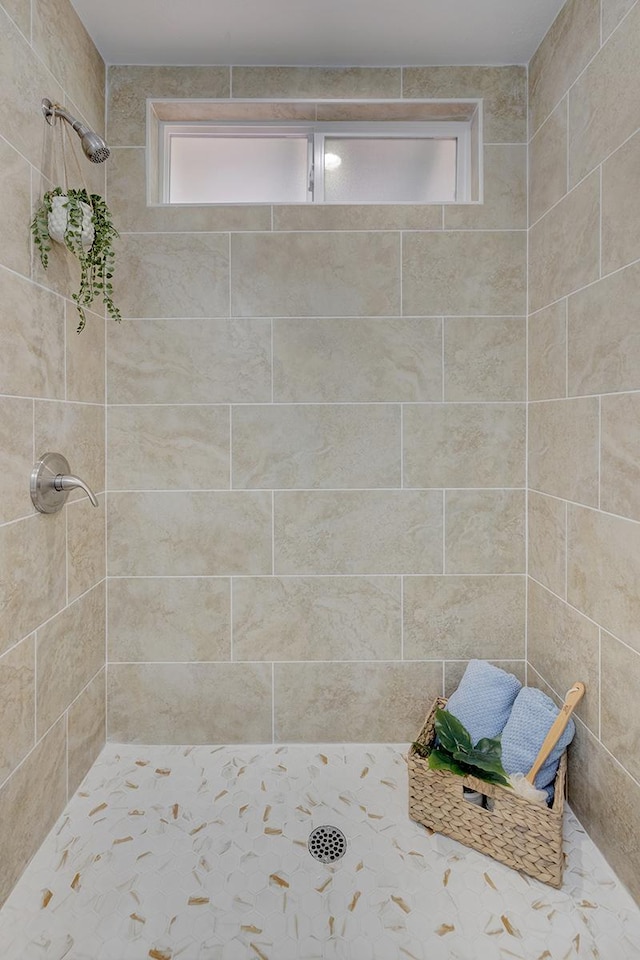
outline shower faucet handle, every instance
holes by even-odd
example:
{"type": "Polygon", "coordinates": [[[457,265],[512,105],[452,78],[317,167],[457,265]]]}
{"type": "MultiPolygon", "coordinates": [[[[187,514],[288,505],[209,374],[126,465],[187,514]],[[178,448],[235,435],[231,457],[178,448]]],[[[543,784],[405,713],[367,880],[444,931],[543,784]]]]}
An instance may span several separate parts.
{"type": "Polygon", "coordinates": [[[59,492],[64,491],[68,492],[74,489],[79,488],[85,491],[94,507],[99,507],[98,501],[95,495],[88,485],[81,479],[73,475],[64,475],[60,474],[55,477],[53,483],[54,489],[59,492]]]}
{"type": "Polygon", "coordinates": [[[91,488],[80,478],[69,473],[69,464],[65,457],[57,453],[45,453],[35,464],[31,474],[30,483],[30,490],[32,502],[38,511],[42,513],[54,513],[62,509],[67,500],[70,491],[77,488],[82,489],[88,496],[93,506],[98,507],[99,503],[91,488]]]}

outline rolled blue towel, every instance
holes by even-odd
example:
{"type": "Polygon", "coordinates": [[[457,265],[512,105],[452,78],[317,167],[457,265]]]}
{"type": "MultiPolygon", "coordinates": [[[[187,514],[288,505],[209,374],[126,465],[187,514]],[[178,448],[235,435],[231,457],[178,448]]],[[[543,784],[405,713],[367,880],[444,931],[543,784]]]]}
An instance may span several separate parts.
{"type": "Polygon", "coordinates": [[[451,713],[466,727],[474,744],[482,738],[494,738],[499,736],[507,721],[514,701],[521,688],[521,683],[515,676],[483,660],[470,660],[457,689],[449,699],[446,708],[451,713]]]}
{"type": "MultiPolygon", "coordinates": [[[[516,698],[509,718],[502,733],[502,763],[505,770],[509,775],[520,772],[526,775],[533,765],[547,733],[559,714],[559,709],[549,697],[539,689],[531,687],[523,687],[516,698]]],[[[571,717],[566,728],[536,777],[535,787],[543,790],[553,784],[562,754],[575,735],[575,725],[571,717]]]]}

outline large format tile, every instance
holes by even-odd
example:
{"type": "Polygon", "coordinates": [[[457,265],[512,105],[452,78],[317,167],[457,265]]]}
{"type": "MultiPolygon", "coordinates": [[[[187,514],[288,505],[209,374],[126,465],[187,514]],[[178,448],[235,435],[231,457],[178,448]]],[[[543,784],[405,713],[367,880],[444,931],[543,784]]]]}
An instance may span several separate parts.
{"type": "Polygon", "coordinates": [[[600,44],[600,0],[570,0],[562,8],[531,61],[529,68],[529,97],[532,132],[535,132],[563,96],[598,49],[600,44]]]}
{"type": "Polygon", "coordinates": [[[637,466],[640,453],[640,393],[614,395],[602,397],[601,458],[601,496],[600,505],[603,510],[640,520],[640,493],[637,482],[637,466]]]}
{"type": "Polygon", "coordinates": [[[144,146],[146,142],[146,98],[220,98],[229,96],[230,71],[228,67],[212,66],[124,66],[111,65],[108,72],[109,97],[108,140],[114,146],[144,146]]]}
{"type": "Polygon", "coordinates": [[[403,71],[403,97],[408,98],[482,98],[484,109],[484,136],[487,143],[508,143],[525,142],[527,135],[526,108],[526,68],[519,66],[489,67],[485,66],[429,66],[425,67],[406,67],[403,71]]]}
{"type": "Polygon", "coordinates": [[[595,735],[599,735],[599,630],[597,626],[537,583],[530,580],[528,606],[527,656],[534,669],[542,676],[552,679],[554,689],[563,695],[577,679],[586,685],[586,695],[575,711],[595,735]]]}
{"type": "Polygon", "coordinates": [[[194,320],[185,321],[155,320],[132,322],[122,326],[109,328],[108,351],[108,396],[111,403],[125,404],[148,403],[198,403],[263,402],[271,400],[271,335],[270,322],[266,320],[194,320]]]}
{"type": "Polygon", "coordinates": [[[4,902],[29,861],[36,852],[62,811],[67,800],[67,783],[65,723],[62,719],[36,747],[0,791],[0,809],[7,812],[3,817],[2,870],[0,874],[0,905],[4,902]]]}
{"type": "Polygon", "coordinates": [[[640,652],[640,599],[637,588],[640,575],[640,524],[578,506],[569,505],[568,521],[568,602],[640,652]]]}
{"type": "Polygon", "coordinates": [[[396,577],[324,577],[307,577],[236,578],[233,582],[233,659],[241,660],[394,660],[399,658],[401,645],[401,600],[400,579],[396,577]]]}
{"type": "Polygon", "coordinates": [[[530,401],[560,398],[567,395],[567,300],[562,300],[528,317],[528,397],[530,401]]]}
{"type": "Polygon", "coordinates": [[[5,522],[30,515],[33,511],[27,480],[33,465],[33,401],[25,399],[0,397],[0,446],[3,458],[3,494],[0,509],[0,522],[5,522]]]}
{"type": "Polygon", "coordinates": [[[567,99],[563,98],[531,140],[529,148],[529,214],[531,223],[535,223],[544,213],[564,196],[567,190],[567,114],[568,106],[567,99]]]}
{"type": "Polygon", "coordinates": [[[229,484],[229,409],[225,406],[111,406],[108,412],[108,486],[110,490],[159,489],[198,489],[227,488],[229,484]]]}
{"type": "Polygon", "coordinates": [[[298,402],[437,401],[442,399],[442,337],[440,320],[427,318],[411,319],[328,319],[283,319],[274,321],[274,397],[275,401],[298,402]]]}
{"type": "Polygon", "coordinates": [[[304,231],[321,230],[325,231],[356,230],[441,230],[443,217],[441,205],[435,204],[298,204],[290,205],[282,204],[273,207],[273,229],[277,231],[304,231]]]}
{"type": "Polygon", "coordinates": [[[507,401],[524,400],[526,396],[526,326],[524,318],[499,318],[471,317],[467,318],[447,318],[444,322],[444,400],[449,401],[507,401]]]}
{"type": "Polygon", "coordinates": [[[640,101],[636,95],[637,79],[637,53],[640,43],[640,7],[636,5],[625,20],[624,27],[614,32],[576,83],[571,92],[569,107],[569,166],[570,184],[576,183],[640,128],[640,101]]]}
{"type": "Polygon", "coordinates": [[[232,419],[233,453],[233,488],[345,488],[396,487],[400,485],[400,447],[401,443],[400,410],[398,405],[334,405],[316,405],[237,406],[233,408],[232,419]]]}
{"type": "Polygon", "coordinates": [[[0,658],[0,784],[5,780],[35,744],[35,653],[34,636],[29,636],[0,658]]]}
{"type": "Polygon", "coordinates": [[[3,347],[0,353],[0,393],[63,399],[65,394],[64,371],[64,326],[65,320],[63,300],[46,290],[0,267],[0,299],[4,306],[0,318],[0,337],[3,347]]]}
{"type": "Polygon", "coordinates": [[[267,664],[212,663],[176,664],[111,664],[108,676],[108,739],[123,742],[171,744],[262,743],[272,741],[271,666],[267,664]]]}
{"type": "Polygon", "coordinates": [[[625,20],[624,27],[612,34],[576,83],[569,100],[569,182],[575,184],[629,137],[640,127],[640,107],[635,92],[638,76],[637,50],[640,43],[640,7],[636,6],[625,20]]]}
{"type": "Polygon", "coordinates": [[[442,569],[442,493],[433,491],[399,491],[276,492],[274,528],[275,538],[275,572],[279,574],[365,574],[440,573],[442,569]]]}
{"type": "Polygon", "coordinates": [[[608,749],[636,779],[640,779],[640,754],[638,750],[638,731],[640,724],[640,706],[637,694],[640,682],[640,654],[634,651],[606,632],[602,630],[601,671],[601,741],[608,749]]]}
{"type": "MultiPolygon", "coordinates": [[[[80,404],[64,402],[36,401],[34,415],[34,443],[37,458],[49,451],[57,451],[63,454],[69,462],[70,473],[82,478],[97,494],[105,489],[105,414],[103,405],[80,404]]],[[[70,492],[70,501],[88,496],[81,489],[70,492]]]]}
{"type": "Polygon", "coordinates": [[[637,335],[637,293],[640,280],[640,263],[630,266],[606,278],[569,298],[568,307],[568,393],[574,395],[613,392],[638,389],[640,365],[640,339],[637,335]]]}
{"type": "Polygon", "coordinates": [[[105,652],[105,585],[101,584],[65,609],[37,631],[37,736],[41,736],[67,708],[104,664],[105,652]]]}
{"type": "MultiPolygon", "coordinates": [[[[74,306],[66,301],[66,383],[67,387],[66,400],[104,404],[105,396],[105,318],[92,313],[87,313],[87,323],[81,334],[77,334],[78,317],[74,306]]],[[[130,332],[131,324],[125,320],[126,333],[130,332]]],[[[110,325],[115,322],[109,319],[110,325]]]]}
{"type": "Polygon", "coordinates": [[[616,151],[602,166],[602,273],[606,274],[640,258],[640,132],[616,151]]]}
{"type": "Polygon", "coordinates": [[[33,47],[73,101],[81,107],[82,112],[98,132],[104,133],[105,85],[105,65],[92,40],[73,7],[67,0],[32,0],[32,39],[33,47]]]}
{"type": "Polygon", "coordinates": [[[637,0],[602,0],[602,37],[603,41],[607,40],[610,35],[634,5],[637,0]]]}
{"type": "Polygon", "coordinates": [[[106,574],[106,529],[105,506],[106,494],[100,494],[98,498],[98,508],[92,507],[87,499],[70,503],[66,506],[67,520],[67,556],[68,598],[69,602],[82,594],[104,578],[106,574]]]}
{"type": "Polygon", "coordinates": [[[438,662],[413,663],[284,663],[275,665],[275,733],[277,741],[292,742],[356,742],[370,739],[376,742],[405,742],[412,739],[420,728],[431,703],[442,692],[442,664],[438,662]]]}
{"type": "Polygon", "coordinates": [[[160,661],[173,662],[230,660],[230,584],[226,578],[173,577],[143,578],[111,578],[108,583],[108,656],[110,662],[160,661]]]}
{"type": "Polygon", "coordinates": [[[224,234],[129,234],[122,237],[117,246],[117,274],[114,280],[114,297],[124,317],[179,318],[223,317],[228,315],[229,302],[228,257],[229,237],[224,234]]]}
{"type": "Polygon", "coordinates": [[[566,596],[566,505],[564,501],[528,490],[528,574],[561,597],[566,596]]]}
{"type": "Polygon", "coordinates": [[[287,317],[318,316],[386,316],[400,313],[400,293],[399,234],[391,232],[334,232],[328,233],[233,234],[231,238],[231,314],[238,317],[259,316],[287,317]]]}
{"type": "Polygon", "coordinates": [[[31,253],[30,233],[25,229],[31,218],[31,171],[28,162],[5,141],[0,139],[0,167],[3,173],[0,185],[0,215],[2,216],[3,228],[0,238],[0,264],[23,275],[28,277],[30,273],[31,253]]]}
{"type": "Polygon", "coordinates": [[[27,39],[30,37],[31,27],[31,0],[4,0],[3,5],[6,11],[27,39]]]}
{"type": "Polygon", "coordinates": [[[484,187],[483,204],[445,204],[444,209],[444,228],[449,229],[527,229],[527,147],[523,144],[490,144],[484,147],[483,168],[484,187]]]}
{"type": "Polygon", "coordinates": [[[4,10],[0,6],[0,77],[3,95],[0,101],[0,130],[7,141],[39,170],[43,157],[43,118],[39,111],[39,105],[43,96],[47,96],[54,102],[64,102],[62,88],[4,10]]]}
{"type": "Polygon", "coordinates": [[[595,397],[531,403],[529,410],[529,485],[536,491],[591,505],[597,506],[599,491],[599,400],[595,397]]]}
{"type": "Polygon", "coordinates": [[[185,576],[271,573],[272,550],[271,535],[271,495],[263,492],[176,492],[114,493],[109,495],[108,533],[109,539],[108,573],[112,576],[144,575],[149,576],[185,576]]]}
{"type": "Polygon", "coordinates": [[[106,737],[106,704],[105,671],[101,670],[70,707],[68,714],[68,786],[69,792],[76,790],[96,759],[104,745],[106,737]]]}
{"type": "Polygon", "coordinates": [[[404,577],[404,658],[409,659],[521,659],[524,654],[525,614],[525,582],[523,576],[431,576],[431,577],[404,577]]]}
{"type": "Polygon", "coordinates": [[[3,652],[63,607],[66,599],[65,526],[64,512],[53,516],[38,515],[0,527],[0,652],[3,652]]]}
{"type": "Polygon", "coordinates": [[[523,573],[525,566],[524,494],[519,491],[477,490],[451,490],[446,492],[445,509],[445,572],[460,574],[482,574],[523,573]]]}
{"type": "Polygon", "coordinates": [[[395,97],[401,96],[401,70],[397,67],[375,67],[273,66],[234,66],[233,71],[233,96],[239,98],[297,98],[301,99],[334,98],[369,99],[395,97]]]}
{"type": "Polygon", "coordinates": [[[487,316],[524,314],[525,308],[526,238],[525,232],[493,231],[447,231],[427,233],[408,233],[403,236],[402,259],[403,313],[407,315],[487,316]]]}
{"type": "Polygon", "coordinates": [[[599,238],[600,196],[599,175],[595,172],[566,196],[531,228],[529,244],[529,305],[532,312],[548,305],[598,278],[599,274],[600,243],[599,238]]]}
{"type": "MultiPolygon", "coordinates": [[[[583,827],[636,900],[640,899],[640,787],[578,720],[578,732],[569,754],[569,800],[583,827]]],[[[618,946],[613,947],[613,957],[618,953],[618,946]]]]}
{"type": "Polygon", "coordinates": [[[403,410],[404,486],[411,487],[518,487],[525,484],[525,454],[526,420],[524,404],[466,404],[450,404],[406,405],[403,410]]]}

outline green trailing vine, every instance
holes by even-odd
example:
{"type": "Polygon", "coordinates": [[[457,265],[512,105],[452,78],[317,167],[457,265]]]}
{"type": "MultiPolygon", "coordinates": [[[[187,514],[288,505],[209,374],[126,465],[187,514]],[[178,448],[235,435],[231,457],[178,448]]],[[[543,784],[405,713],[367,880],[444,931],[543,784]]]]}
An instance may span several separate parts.
{"type": "Polygon", "coordinates": [[[72,294],[80,319],[77,329],[78,334],[84,329],[86,322],[85,308],[89,308],[97,297],[101,297],[109,315],[115,321],[121,322],[121,314],[114,302],[112,282],[115,260],[113,244],[119,235],[113,224],[110,212],[103,198],[96,194],[89,195],[86,189],[65,189],[57,187],[45,194],[31,224],[31,230],[43,267],[47,269],[51,247],[48,223],[48,217],[52,210],[54,197],[65,196],[69,199],[64,205],[67,210],[68,218],[64,239],[67,249],[76,256],[80,264],[81,272],[79,290],[72,294]],[[93,242],[88,250],[82,245],[83,202],[92,210],[92,221],[95,233],[93,242]]]}

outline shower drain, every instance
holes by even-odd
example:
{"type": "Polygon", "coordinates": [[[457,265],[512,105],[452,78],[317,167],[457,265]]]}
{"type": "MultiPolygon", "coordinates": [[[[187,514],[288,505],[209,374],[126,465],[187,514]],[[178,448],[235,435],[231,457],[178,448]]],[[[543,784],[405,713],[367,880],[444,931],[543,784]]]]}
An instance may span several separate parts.
{"type": "Polygon", "coordinates": [[[314,858],[324,863],[330,863],[342,858],[346,851],[347,841],[341,830],[334,826],[325,825],[315,828],[311,833],[308,840],[308,850],[314,858]]]}

